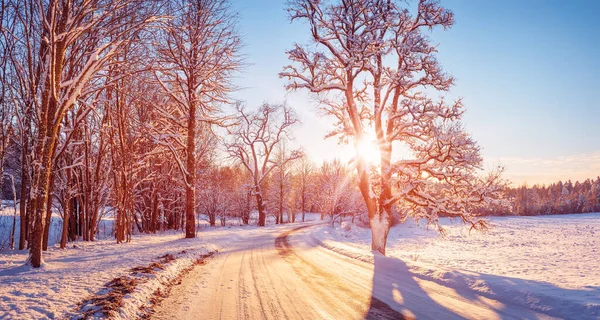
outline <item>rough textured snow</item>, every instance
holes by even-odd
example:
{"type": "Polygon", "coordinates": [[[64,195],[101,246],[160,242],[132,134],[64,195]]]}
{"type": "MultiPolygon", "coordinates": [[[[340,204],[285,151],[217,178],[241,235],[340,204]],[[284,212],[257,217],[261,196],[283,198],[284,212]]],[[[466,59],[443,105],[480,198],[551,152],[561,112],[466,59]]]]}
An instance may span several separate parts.
{"type": "MultiPolygon", "coordinates": [[[[409,264],[412,273],[452,287],[466,287],[503,301],[511,301],[538,310],[551,309],[550,313],[559,316],[574,317],[580,314],[591,318],[600,316],[600,236],[600,213],[587,214],[527,217],[491,217],[492,229],[484,233],[469,230],[458,221],[454,223],[448,219],[439,219],[447,231],[447,236],[441,236],[434,230],[426,230],[424,226],[411,221],[391,229],[388,239],[387,256],[398,258],[409,264]]],[[[370,250],[371,235],[369,230],[346,223],[337,228],[322,227],[313,233],[317,242],[333,250],[361,259],[373,260],[370,250]]]]}
{"type": "MultiPolygon", "coordinates": [[[[292,224],[261,229],[256,233],[244,232],[244,241],[238,242],[220,253],[201,268],[196,269],[185,276],[183,284],[175,287],[168,298],[158,307],[154,317],[158,319],[313,319],[429,319],[552,319],[557,312],[540,308],[533,309],[512,301],[491,298],[458,282],[460,274],[441,270],[447,275],[457,275],[444,282],[416,274],[408,265],[399,259],[354,249],[372,261],[366,262],[346,257],[318,244],[313,237],[314,230],[328,231],[320,226],[292,224]]],[[[575,310],[565,318],[595,319],[579,309],[575,310]]]]}
{"type": "MultiPolygon", "coordinates": [[[[184,239],[182,232],[173,232],[154,235],[134,235],[130,243],[116,244],[112,236],[112,219],[106,218],[102,221],[99,235],[108,239],[91,242],[78,241],[67,245],[66,250],[59,250],[58,245],[62,223],[60,218],[53,215],[49,250],[43,254],[45,265],[37,270],[24,265],[29,250],[0,250],[0,319],[7,319],[19,318],[34,319],[64,318],[71,314],[84,299],[104,291],[104,285],[113,278],[130,274],[129,270],[134,267],[148,265],[167,253],[177,256],[177,260],[165,264],[166,268],[152,276],[151,280],[138,285],[134,293],[124,296],[124,305],[117,318],[128,319],[135,318],[139,312],[139,307],[148,302],[149,298],[161,284],[175,277],[184,269],[190,266],[197,257],[208,252],[230,247],[233,242],[243,240],[242,230],[246,235],[263,232],[255,226],[236,227],[237,219],[227,222],[228,227],[209,227],[205,220],[198,221],[201,228],[196,239],[184,239]],[[177,254],[184,250],[186,254],[177,254]]],[[[12,209],[5,207],[0,213],[0,240],[7,240],[12,226],[12,209]]],[[[316,220],[321,215],[315,214],[306,214],[307,220],[316,220]]],[[[273,224],[274,218],[270,216],[266,221],[273,224]]],[[[16,235],[18,247],[18,218],[16,235]]]]}
{"type": "MultiPolygon", "coordinates": [[[[176,254],[178,259],[137,287],[133,294],[125,296],[125,305],[116,318],[129,319],[139,316],[139,307],[145,304],[161,283],[176,276],[180,271],[190,265],[195,256],[217,249],[221,252],[210,272],[223,273],[214,283],[228,287],[220,287],[220,295],[202,297],[203,302],[211,301],[209,306],[195,306],[215,311],[221,298],[228,300],[234,315],[241,300],[253,305],[252,278],[262,286],[268,277],[271,283],[256,295],[297,297],[300,290],[321,292],[305,299],[324,301],[340,288],[356,294],[340,298],[334,305],[349,313],[370,312],[368,292],[395,310],[404,314],[439,315],[476,318],[502,317],[506,314],[526,318],[534,318],[540,315],[561,318],[596,319],[600,317],[600,271],[598,266],[600,241],[596,235],[600,232],[600,213],[562,216],[491,218],[492,229],[486,233],[468,232],[468,228],[446,219],[440,221],[447,230],[446,238],[413,222],[391,228],[386,258],[370,252],[371,231],[345,222],[336,228],[320,225],[295,231],[289,239],[291,247],[278,247],[277,242],[283,233],[298,224],[263,228],[245,227],[206,228],[194,239],[182,239],[182,234],[169,234],[134,236],[132,243],[116,245],[112,239],[90,243],[78,242],[64,250],[53,247],[44,255],[46,263],[40,270],[22,266],[27,256],[26,250],[0,254],[0,318],[23,318],[40,319],[68,317],[82,300],[103,290],[103,284],[116,277],[128,274],[133,266],[145,266],[167,253],[176,254]],[[248,287],[240,286],[233,296],[226,295],[232,281],[242,281],[248,287]],[[261,268],[249,271],[241,267],[242,262],[252,265],[260,262],[261,268]],[[330,249],[369,263],[339,257],[330,249]],[[239,272],[249,273],[240,279],[235,278],[239,272]],[[231,270],[218,267],[227,262],[231,270]],[[395,290],[400,290],[403,299],[396,296],[395,290]],[[278,280],[288,285],[278,286],[278,280]],[[287,292],[274,294],[279,289],[287,292]]],[[[315,302],[288,308],[298,316],[307,315],[309,308],[316,315],[336,307],[327,304],[320,306],[315,302]]],[[[191,286],[193,292],[213,290],[203,282],[191,286]]],[[[184,306],[199,302],[186,296],[184,306]]],[[[248,314],[264,315],[263,311],[251,309],[248,314]]],[[[276,316],[282,310],[275,308],[267,310],[276,316]]],[[[319,215],[309,215],[311,221],[319,215]]]]}
{"type": "Polygon", "coordinates": [[[28,252],[24,250],[0,254],[0,319],[11,318],[43,319],[54,318],[61,318],[76,309],[77,304],[87,297],[100,292],[106,283],[116,277],[129,274],[129,269],[136,266],[144,266],[159,260],[158,257],[168,253],[174,254],[186,250],[186,254],[178,255],[178,259],[170,263],[166,269],[158,273],[155,279],[137,287],[135,292],[125,297],[125,306],[119,315],[122,319],[134,318],[138,311],[138,307],[147,301],[156,288],[160,280],[176,276],[178,272],[189,266],[196,257],[207,252],[217,250],[236,238],[236,230],[232,228],[218,228],[199,233],[199,237],[194,239],[183,239],[181,233],[135,236],[130,243],[117,244],[110,240],[71,243],[66,250],[61,250],[54,246],[44,253],[44,266],[37,270],[24,265],[28,252]]]}

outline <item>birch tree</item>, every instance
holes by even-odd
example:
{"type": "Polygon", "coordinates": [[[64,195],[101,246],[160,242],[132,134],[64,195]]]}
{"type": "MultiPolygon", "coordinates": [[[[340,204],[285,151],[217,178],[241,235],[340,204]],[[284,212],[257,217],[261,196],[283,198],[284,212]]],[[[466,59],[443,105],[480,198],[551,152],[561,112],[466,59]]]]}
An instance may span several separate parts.
{"type": "Polygon", "coordinates": [[[338,137],[340,141],[352,143],[357,151],[354,161],[358,176],[358,185],[368,211],[372,237],[372,249],[384,254],[394,205],[411,208],[415,216],[424,217],[436,225],[439,215],[458,217],[473,228],[486,228],[485,221],[472,216],[468,209],[491,202],[502,188],[498,183],[501,168],[486,176],[479,175],[482,162],[479,147],[459,124],[464,110],[461,100],[451,102],[437,96],[449,90],[454,83],[454,78],[444,72],[436,57],[437,48],[428,37],[427,31],[436,28],[448,29],[454,24],[454,15],[434,0],[419,0],[415,10],[409,10],[405,2],[390,0],[291,0],[288,6],[291,21],[306,22],[313,44],[296,46],[287,52],[291,65],[285,67],[279,76],[288,80],[287,90],[306,90],[317,96],[324,112],[337,120],[329,135],[338,137]],[[362,145],[374,143],[379,151],[379,162],[368,163],[362,145]],[[394,149],[401,147],[411,150],[409,156],[394,155],[394,149]]]}
{"type": "Polygon", "coordinates": [[[264,103],[256,112],[247,111],[243,105],[238,104],[236,108],[237,112],[237,125],[228,130],[232,138],[225,143],[227,151],[232,158],[240,162],[245,169],[250,173],[252,180],[252,189],[256,202],[259,215],[258,226],[264,226],[266,217],[265,198],[263,191],[265,180],[273,170],[303,156],[301,150],[293,150],[279,161],[274,161],[273,157],[279,145],[287,139],[291,138],[290,133],[291,128],[299,121],[292,109],[284,105],[272,105],[264,103]]]}
{"type": "Polygon", "coordinates": [[[173,152],[183,176],[185,191],[186,238],[195,238],[195,218],[196,200],[195,191],[197,155],[196,151],[198,123],[210,125],[224,125],[224,119],[220,114],[220,106],[229,102],[229,93],[234,89],[230,79],[241,66],[239,51],[241,42],[236,29],[236,20],[227,0],[199,0],[191,2],[178,0],[170,3],[170,10],[173,18],[164,24],[158,40],[158,63],[156,77],[167,94],[169,99],[165,113],[172,123],[174,130],[168,134],[161,135],[161,141],[173,152]],[[180,159],[174,150],[179,148],[184,150],[185,159],[180,159]]]}

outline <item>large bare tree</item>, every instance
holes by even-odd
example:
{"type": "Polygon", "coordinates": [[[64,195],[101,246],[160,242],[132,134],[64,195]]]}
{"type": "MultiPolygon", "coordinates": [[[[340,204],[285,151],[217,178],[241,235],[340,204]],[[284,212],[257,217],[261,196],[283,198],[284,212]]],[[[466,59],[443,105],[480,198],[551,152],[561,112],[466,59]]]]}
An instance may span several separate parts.
{"type": "Polygon", "coordinates": [[[231,139],[225,143],[230,156],[240,162],[252,176],[252,187],[259,214],[258,225],[264,227],[266,215],[263,187],[265,180],[274,169],[285,166],[290,162],[301,157],[303,152],[294,149],[276,161],[274,159],[278,146],[291,137],[291,127],[300,122],[291,108],[284,105],[272,105],[264,103],[256,112],[247,111],[240,103],[237,107],[237,125],[230,129],[231,139]]]}
{"type": "Polygon", "coordinates": [[[199,122],[208,125],[224,125],[224,118],[220,112],[220,106],[229,102],[229,94],[234,88],[231,82],[232,75],[240,68],[242,63],[239,53],[241,42],[237,33],[235,17],[227,0],[206,0],[188,1],[178,0],[170,3],[170,10],[174,18],[166,22],[158,39],[158,68],[156,76],[169,98],[164,112],[173,127],[170,133],[160,135],[160,142],[168,146],[175,156],[184,178],[186,199],[185,211],[186,219],[186,238],[195,238],[195,217],[196,201],[195,192],[197,152],[196,140],[199,122]],[[179,158],[179,153],[175,150],[184,150],[185,162],[179,158]]]}
{"type": "Polygon", "coordinates": [[[394,205],[411,208],[416,216],[421,216],[436,224],[439,215],[458,217],[475,228],[486,227],[485,221],[472,217],[468,209],[492,200],[501,187],[496,185],[501,169],[482,178],[478,175],[482,162],[480,149],[459,123],[464,110],[461,100],[450,102],[427,93],[448,91],[454,83],[454,78],[445,73],[436,58],[437,48],[427,36],[427,31],[437,27],[448,29],[454,22],[454,15],[434,0],[419,0],[415,10],[409,10],[404,2],[392,0],[291,0],[288,9],[292,21],[299,20],[306,23],[313,42],[309,45],[297,45],[287,53],[292,63],[279,76],[289,80],[287,88],[291,90],[308,90],[319,97],[323,110],[338,121],[329,136],[338,136],[342,142],[353,141],[357,154],[355,160],[360,191],[367,207],[372,233],[372,249],[384,254],[394,205]],[[379,150],[379,161],[371,163],[366,159],[362,146],[373,141],[379,150]],[[392,153],[398,146],[410,150],[410,156],[401,157],[392,153]]]}

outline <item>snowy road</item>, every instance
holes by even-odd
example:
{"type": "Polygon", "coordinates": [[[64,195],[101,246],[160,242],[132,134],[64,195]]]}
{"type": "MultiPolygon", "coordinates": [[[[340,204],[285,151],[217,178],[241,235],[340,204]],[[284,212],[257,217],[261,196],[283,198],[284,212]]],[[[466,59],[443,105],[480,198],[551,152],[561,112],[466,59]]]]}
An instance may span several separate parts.
{"type": "Polygon", "coordinates": [[[348,258],[317,245],[310,236],[309,227],[277,227],[266,230],[262,233],[249,235],[204,265],[196,268],[185,277],[181,285],[174,287],[170,294],[157,309],[153,317],[157,319],[384,319],[416,318],[421,319],[495,319],[550,318],[544,315],[516,306],[485,298],[472,292],[461,292],[415,277],[401,260],[377,256],[372,264],[348,258]]]}

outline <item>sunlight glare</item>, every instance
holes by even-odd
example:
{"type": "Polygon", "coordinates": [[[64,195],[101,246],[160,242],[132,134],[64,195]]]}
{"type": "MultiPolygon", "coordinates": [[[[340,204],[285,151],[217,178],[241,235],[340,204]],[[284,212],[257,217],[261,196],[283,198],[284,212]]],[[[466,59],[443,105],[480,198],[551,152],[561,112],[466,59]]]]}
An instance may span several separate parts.
{"type": "Polygon", "coordinates": [[[379,154],[379,150],[377,146],[375,138],[368,137],[357,142],[357,155],[365,159],[368,163],[375,164],[379,163],[380,159],[379,154]]]}

